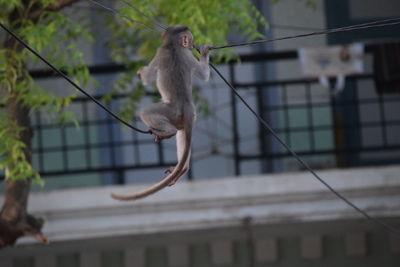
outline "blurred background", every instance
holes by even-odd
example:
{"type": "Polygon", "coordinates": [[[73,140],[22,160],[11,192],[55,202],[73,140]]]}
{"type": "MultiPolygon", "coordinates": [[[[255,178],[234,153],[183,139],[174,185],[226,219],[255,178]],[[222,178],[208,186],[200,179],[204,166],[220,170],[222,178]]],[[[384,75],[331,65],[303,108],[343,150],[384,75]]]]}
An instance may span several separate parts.
{"type": "MultiPolygon", "coordinates": [[[[238,100],[216,74],[212,73],[209,83],[195,82],[196,95],[200,98],[198,119],[194,137],[190,172],[175,185],[143,200],[126,203],[116,202],[109,197],[110,192],[132,192],[164,178],[163,170],[176,164],[175,140],[169,140],[156,144],[151,137],[124,128],[86,97],[77,96],[70,108],[78,114],[79,128],[72,123],[59,126],[45,113],[38,111],[32,113],[34,131],[33,164],[45,180],[45,187],[36,186],[30,197],[29,211],[45,219],[44,233],[53,241],[47,247],[28,238],[21,239],[17,246],[0,251],[0,267],[133,266],[138,267],[183,266],[400,266],[400,239],[368,221],[325,188],[293,158],[238,100]]],[[[288,145],[337,190],[371,215],[400,228],[400,27],[394,26],[288,40],[239,48],[234,51],[240,55],[241,61],[222,64],[216,66],[288,145]],[[335,77],[328,77],[329,86],[323,86],[318,78],[305,76],[298,55],[298,48],[327,48],[336,45],[343,47],[355,43],[362,45],[363,72],[346,75],[343,90],[334,93],[335,77]]],[[[275,4],[271,1],[253,0],[254,4],[267,19],[271,28],[265,32],[268,39],[346,26],[400,16],[400,2],[393,0],[351,0],[319,1],[310,8],[302,1],[281,1],[275,4]]],[[[92,45],[82,44],[90,70],[99,83],[89,91],[101,99],[124,68],[112,62],[105,47],[96,42],[92,45]]],[[[65,90],[65,81],[42,69],[33,69],[30,74],[44,86],[65,90]]],[[[98,20],[97,13],[89,8],[78,11],[72,7],[65,12],[86,12],[93,20],[93,27],[104,27],[98,20]]],[[[120,94],[107,105],[117,111],[126,95],[120,94]]],[[[239,35],[232,31],[228,42],[243,41],[239,35]]],[[[154,96],[150,93],[138,105],[143,106],[151,102],[154,96]]],[[[145,128],[138,119],[135,126],[145,128]]]]}

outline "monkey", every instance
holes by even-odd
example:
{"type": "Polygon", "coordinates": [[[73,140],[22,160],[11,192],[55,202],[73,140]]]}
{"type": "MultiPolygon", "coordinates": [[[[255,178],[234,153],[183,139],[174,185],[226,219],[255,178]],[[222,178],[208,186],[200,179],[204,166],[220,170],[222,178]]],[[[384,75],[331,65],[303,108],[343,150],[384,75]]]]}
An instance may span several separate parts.
{"type": "Polygon", "coordinates": [[[147,85],[156,78],[156,85],[161,96],[161,101],[143,108],[140,112],[140,118],[149,128],[150,133],[154,135],[156,142],[172,137],[176,135],[177,156],[178,162],[175,167],[168,168],[164,171],[169,175],[159,182],[142,191],[129,195],[125,195],[111,194],[112,198],[119,200],[131,200],[143,198],[160,190],[167,186],[175,184],[179,178],[187,172],[189,168],[189,161],[191,150],[192,133],[196,118],[196,111],[192,96],[192,79],[193,75],[205,81],[209,80],[210,73],[209,64],[209,46],[206,45],[202,47],[199,61],[194,57],[192,51],[194,47],[193,42],[193,36],[188,27],[181,25],[169,26],[163,33],[162,36],[163,43],[157,50],[156,54],[147,67],[143,67],[138,70],[137,75],[143,85],[147,85]]]}

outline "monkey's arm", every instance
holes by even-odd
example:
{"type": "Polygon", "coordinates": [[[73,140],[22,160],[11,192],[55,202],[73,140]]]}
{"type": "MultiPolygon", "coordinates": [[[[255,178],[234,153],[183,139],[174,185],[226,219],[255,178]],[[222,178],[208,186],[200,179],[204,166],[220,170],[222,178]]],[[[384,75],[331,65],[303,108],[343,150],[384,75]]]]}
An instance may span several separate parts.
{"type": "Polygon", "coordinates": [[[195,65],[194,63],[195,69],[195,75],[199,78],[205,81],[208,81],[209,79],[210,74],[209,63],[209,46],[203,46],[201,52],[200,59],[199,61],[195,60],[195,65]]]}
{"type": "Polygon", "coordinates": [[[138,70],[137,75],[143,84],[143,85],[147,85],[153,81],[154,81],[157,73],[158,66],[158,56],[156,55],[149,64],[148,66],[143,67],[138,70]]]}

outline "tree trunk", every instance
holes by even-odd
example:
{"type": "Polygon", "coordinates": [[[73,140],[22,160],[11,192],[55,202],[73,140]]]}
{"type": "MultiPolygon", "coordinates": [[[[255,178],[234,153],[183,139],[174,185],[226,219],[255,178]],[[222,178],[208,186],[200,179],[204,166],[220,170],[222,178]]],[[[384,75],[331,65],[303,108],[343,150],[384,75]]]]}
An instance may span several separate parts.
{"type": "MultiPolygon", "coordinates": [[[[27,206],[30,187],[31,179],[14,181],[8,178],[5,188],[4,202],[0,212],[0,248],[13,245],[19,237],[30,235],[42,242],[47,243],[47,238],[41,232],[42,227],[44,222],[42,218],[37,218],[27,213],[27,206]]],[[[32,130],[29,115],[29,107],[24,106],[11,92],[8,96],[6,107],[6,112],[8,119],[24,129],[20,134],[19,140],[26,145],[24,153],[27,160],[31,163],[31,152],[32,130]]],[[[41,14],[45,11],[51,11],[56,12],[81,0],[59,0],[52,5],[44,9],[37,5],[30,6],[29,14],[25,14],[34,24],[38,21],[41,14]]],[[[5,42],[4,47],[10,51],[21,52],[23,48],[17,41],[9,37],[5,42]]],[[[8,21],[13,21],[21,15],[17,9],[10,13],[8,21]]],[[[24,1],[25,5],[28,5],[29,1],[24,1]]]]}
{"type": "MultiPolygon", "coordinates": [[[[40,218],[37,218],[27,213],[27,206],[31,180],[30,179],[13,181],[12,179],[6,179],[4,201],[0,214],[0,248],[14,244],[19,237],[30,235],[43,242],[48,242],[46,237],[42,236],[41,229],[44,221],[40,218]]],[[[20,132],[18,139],[25,144],[24,154],[28,162],[31,162],[31,154],[32,130],[29,115],[29,108],[20,103],[12,92],[8,96],[6,104],[6,111],[7,117],[10,121],[14,122],[17,127],[22,127],[24,130],[20,132]]],[[[21,48],[14,40],[8,40],[5,47],[10,48],[20,52],[21,48]]]]}

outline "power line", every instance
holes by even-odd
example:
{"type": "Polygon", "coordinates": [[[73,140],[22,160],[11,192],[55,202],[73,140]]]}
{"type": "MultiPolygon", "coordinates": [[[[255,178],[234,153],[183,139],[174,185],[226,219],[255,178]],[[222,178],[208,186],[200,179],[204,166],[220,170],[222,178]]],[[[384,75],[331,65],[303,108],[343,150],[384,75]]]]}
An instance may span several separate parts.
{"type": "Polygon", "coordinates": [[[156,20],[148,16],[141,11],[130,3],[124,0],[121,0],[124,4],[135,10],[136,12],[149,20],[155,25],[165,30],[167,29],[167,27],[163,25],[156,20]]]}
{"type": "Polygon", "coordinates": [[[145,131],[137,128],[133,126],[121,118],[105,106],[102,103],[85,91],[79,86],[70,78],[68,76],[58,69],[33,49],[25,42],[21,39],[13,32],[0,22],[0,26],[20,43],[27,49],[40,59],[45,63],[52,69],[60,75],[65,79],[72,85],[82,93],[88,97],[104,110],[113,117],[123,124],[135,131],[146,134],[151,134],[151,130],[145,131]]]}
{"type": "Polygon", "coordinates": [[[318,31],[322,30],[322,28],[310,27],[304,26],[288,25],[284,24],[280,24],[270,23],[269,25],[271,30],[278,29],[287,30],[304,31],[318,31]]]}
{"type": "Polygon", "coordinates": [[[298,156],[296,152],[291,149],[279,136],[267,122],[258,114],[254,110],[245,100],[233,86],[218,70],[211,62],[210,65],[212,68],[219,76],[230,88],[233,92],[241,101],[246,107],[257,119],[265,129],[269,131],[284,148],[305,168],[320,182],[327,188],[335,195],[362,215],[367,219],[377,224],[398,235],[400,235],[400,232],[395,228],[378,219],[371,216],[366,212],[360,208],[338,192],[332,187],[323,179],[305,162],[298,156]]]}
{"type": "MultiPolygon", "coordinates": [[[[360,208],[342,195],[332,187],[323,179],[286,144],[260,115],[256,113],[253,109],[230,83],[226,79],[211,62],[209,64],[211,67],[230,88],[234,93],[259,121],[265,129],[269,131],[286,150],[291,153],[294,158],[305,168],[319,181],[335,195],[367,219],[383,227],[389,231],[400,235],[398,230],[382,221],[369,215],[367,212],[360,208]]],[[[357,30],[368,28],[388,26],[400,24],[400,22],[391,22],[400,19],[396,18],[394,19],[390,19],[361,24],[334,29],[310,33],[284,37],[275,39],[259,40],[258,41],[242,43],[216,47],[212,47],[209,49],[216,49],[261,43],[271,42],[280,40],[291,39],[315,35],[357,30]]],[[[197,46],[194,47],[199,50],[197,46]]]]}
{"type": "Polygon", "coordinates": [[[131,18],[127,16],[122,14],[117,10],[110,7],[104,5],[94,0],[87,0],[98,6],[111,12],[132,22],[140,25],[154,32],[159,33],[157,30],[145,24],[131,18]]]}
{"type": "MultiPolygon", "coordinates": [[[[210,65],[211,67],[230,88],[234,93],[267,130],[276,138],[280,144],[291,153],[294,158],[335,195],[362,215],[367,219],[379,225],[396,234],[400,235],[399,231],[393,227],[378,219],[371,216],[366,212],[354,204],[338,192],[327,183],[283,141],[261,116],[254,111],[251,107],[241,96],[238,92],[215,67],[211,62],[210,65]]],[[[362,24],[334,29],[329,30],[291,36],[274,39],[267,39],[250,42],[226,45],[225,46],[211,47],[211,49],[219,49],[239,46],[256,44],[303,37],[315,35],[326,34],[349,31],[364,29],[368,28],[388,26],[400,24],[400,22],[380,23],[384,21],[376,21],[376,22],[362,24]]],[[[16,39],[24,46],[43,61],[55,71],[63,77],[75,87],[101,107],[111,115],[125,125],[134,130],[143,133],[151,133],[151,131],[143,131],[132,126],[120,118],[89,94],[83,90],[66,75],[56,68],[30,47],[10,30],[2,24],[0,22],[0,26],[16,39]]],[[[142,25],[151,30],[156,31],[148,26],[123,15],[111,8],[104,6],[93,0],[88,0],[110,11],[142,25]]],[[[389,19],[385,21],[392,21],[400,19],[398,18],[394,19],[389,19]]]]}
{"type": "Polygon", "coordinates": [[[349,26],[338,28],[326,30],[312,32],[303,34],[293,35],[282,37],[271,39],[264,39],[248,42],[243,42],[234,44],[230,44],[219,46],[211,46],[210,49],[211,50],[235,47],[265,43],[280,41],[285,40],[301,38],[305,37],[335,33],[352,31],[372,28],[392,26],[400,24],[399,18],[388,19],[382,20],[366,23],[349,26]]]}

